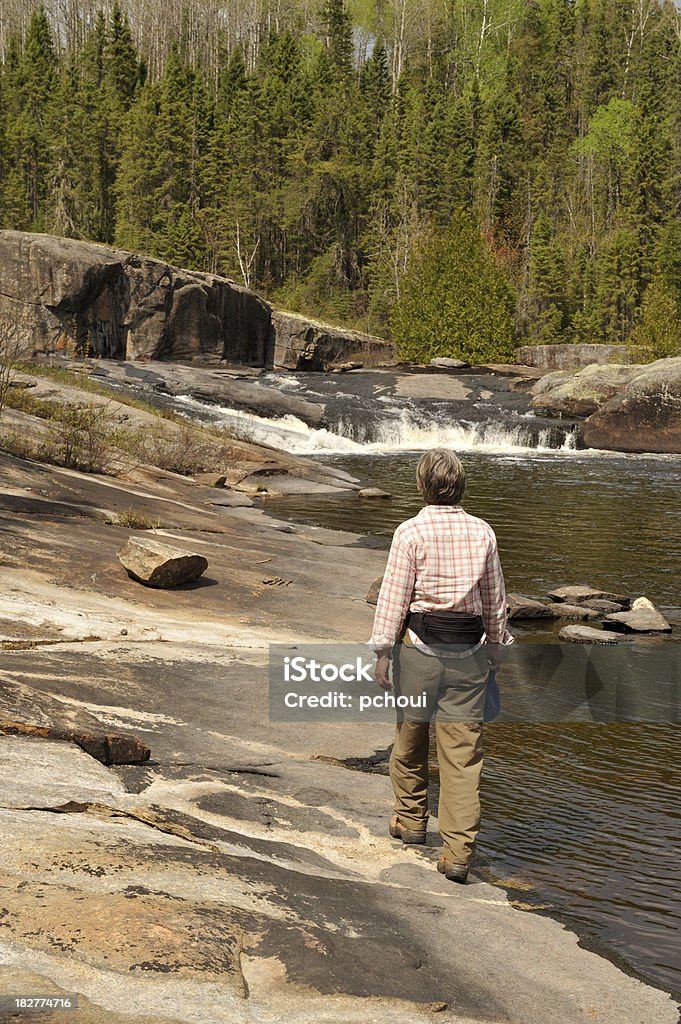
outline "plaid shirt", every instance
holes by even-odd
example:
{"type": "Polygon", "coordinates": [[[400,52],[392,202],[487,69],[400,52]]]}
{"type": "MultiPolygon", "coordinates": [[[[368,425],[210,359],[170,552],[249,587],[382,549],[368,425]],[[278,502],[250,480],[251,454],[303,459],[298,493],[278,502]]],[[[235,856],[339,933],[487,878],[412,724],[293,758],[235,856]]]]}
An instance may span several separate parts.
{"type": "MultiPolygon", "coordinates": [[[[427,505],[413,518],[402,523],[395,531],[377,604],[370,646],[376,651],[392,647],[397,641],[407,612],[446,611],[454,610],[481,615],[488,641],[509,644],[513,639],[506,629],[507,616],[505,586],[494,531],[485,521],[469,514],[460,506],[427,505]]],[[[410,631],[415,646],[424,647],[410,631]]]]}

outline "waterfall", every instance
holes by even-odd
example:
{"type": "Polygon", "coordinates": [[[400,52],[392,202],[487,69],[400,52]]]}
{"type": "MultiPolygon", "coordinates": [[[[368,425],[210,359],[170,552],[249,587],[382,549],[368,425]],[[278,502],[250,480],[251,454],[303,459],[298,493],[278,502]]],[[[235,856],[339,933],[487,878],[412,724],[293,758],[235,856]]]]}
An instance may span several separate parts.
{"type": "Polygon", "coordinates": [[[188,395],[176,398],[178,409],[192,419],[208,420],[241,438],[271,445],[295,454],[361,454],[427,450],[436,446],[448,447],[461,452],[474,451],[508,454],[536,451],[573,451],[576,447],[576,436],[572,427],[544,423],[529,415],[500,416],[495,419],[453,421],[443,408],[427,409],[395,404],[372,412],[357,410],[340,412],[324,427],[314,428],[292,415],[269,419],[237,409],[205,404],[188,395]]]}

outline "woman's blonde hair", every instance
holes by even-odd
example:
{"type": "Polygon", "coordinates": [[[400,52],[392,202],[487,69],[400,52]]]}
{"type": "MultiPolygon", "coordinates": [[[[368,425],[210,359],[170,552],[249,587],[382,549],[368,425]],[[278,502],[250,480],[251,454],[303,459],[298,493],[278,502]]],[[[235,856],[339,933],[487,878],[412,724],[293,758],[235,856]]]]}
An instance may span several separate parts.
{"type": "Polygon", "coordinates": [[[420,494],[427,504],[442,505],[459,505],[465,490],[465,470],[457,455],[448,449],[438,448],[424,454],[417,465],[416,480],[420,494]]]}

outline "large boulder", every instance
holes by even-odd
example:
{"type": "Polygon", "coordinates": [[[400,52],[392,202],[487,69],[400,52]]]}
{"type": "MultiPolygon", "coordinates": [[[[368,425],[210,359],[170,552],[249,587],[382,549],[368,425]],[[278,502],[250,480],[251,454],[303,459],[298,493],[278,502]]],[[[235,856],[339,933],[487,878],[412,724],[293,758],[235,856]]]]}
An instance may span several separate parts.
{"type": "Polygon", "coordinates": [[[70,351],[116,359],[135,358],[190,360],[198,358],[266,365],[272,347],[270,307],[255,294],[227,278],[181,270],[157,260],[79,240],[15,231],[0,231],[0,318],[17,324],[27,355],[70,351]]]}
{"type": "Polygon", "coordinates": [[[395,364],[396,354],[394,345],[380,338],[359,332],[331,326],[291,313],[273,310],[272,317],[274,341],[273,363],[275,367],[293,370],[309,370],[322,371],[340,363],[351,361],[359,361],[366,367],[395,364]]]}
{"type": "Polygon", "coordinates": [[[534,388],[533,408],[542,415],[560,417],[588,417],[622,390],[640,370],[641,366],[606,365],[592,364],[564,377],[564,371],[549,375],[555,379],[555,386],[544,389],[534,388]]]}
{"type": "Polygon", "coordinates": [[[612,398],[588,419],[584,426],[584,441],[588,447],[609,450],[676,454],[681,453],[681,356],[657,361],[643,368],[612,398]]]}
{"type": "Polygon", "coordinates": [[[119,559],[131,578],[150,587],[166,589],[194,582],[203,574],[208,564],[207,559],[201,555],[185,551],[147,537],[131,537],[125,546],[118,554],[119,559]]]}

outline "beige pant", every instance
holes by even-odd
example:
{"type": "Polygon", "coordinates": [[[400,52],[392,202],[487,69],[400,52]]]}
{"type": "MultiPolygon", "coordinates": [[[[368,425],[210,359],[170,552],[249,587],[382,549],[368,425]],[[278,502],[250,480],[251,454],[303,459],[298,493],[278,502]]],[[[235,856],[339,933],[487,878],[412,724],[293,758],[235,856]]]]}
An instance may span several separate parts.
{"type": "MultiPolygon", "coordinates": [[[[449,662],[423,654],[404,644],[394,660],[393,675],[396,694],[428,693],[429,710],[434,717],[440,780],[440,791],[438,817],[444,858],[452,863],[468,865],[480,827],[480,779],[483,762],[483,728],[481,714],[487,672],[485,652],[449,662]],[[457,722],[451,718],[469,719],[457,722]]],[[[428,817],[428,781],[429,719],[408,711],[410,718],[421,717],[420,721],[398,720],[390,763],[390,774],[395,796],[394,810],[403,826],[416,831],[425,831],[428,817]]]]}

